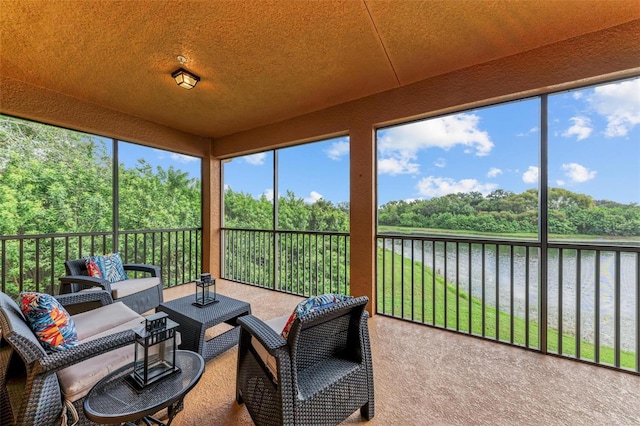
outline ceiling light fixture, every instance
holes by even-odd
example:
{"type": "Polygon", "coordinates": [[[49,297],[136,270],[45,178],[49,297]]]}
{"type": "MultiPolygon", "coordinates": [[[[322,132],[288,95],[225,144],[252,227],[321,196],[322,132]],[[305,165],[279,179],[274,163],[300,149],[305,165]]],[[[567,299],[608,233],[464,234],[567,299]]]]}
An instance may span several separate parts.
{"type": "Polygon", "coordinates": [[[195,87],[198,82],[201,78],[183,68],[186,62],[187,62],[187,58],[181,55],[176,57],[181,66],[180,68],[172,73],[172,76],[176,82],[179,86],[185,88],[186,90],[190,90],[195,87]]]}
{"type": "Polygon", "coordinates": [[[178,85],[179,86],[188,90],[193,89],[200,80],[200,77],[194,74],[189,72],[183,68],[179,68],[179,69],[173,72],[172,76],[178,85]]]}

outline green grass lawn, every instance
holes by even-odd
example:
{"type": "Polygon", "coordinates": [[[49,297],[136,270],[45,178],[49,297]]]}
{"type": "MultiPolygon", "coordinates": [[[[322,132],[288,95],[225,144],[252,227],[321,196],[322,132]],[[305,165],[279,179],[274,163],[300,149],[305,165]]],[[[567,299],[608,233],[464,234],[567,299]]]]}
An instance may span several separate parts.
{"type": "MultiPolygon", "coordinates": [[[[496,339],[496,324],[499,330],[499,340],[533,348],[539,348],[539,322],[529,319],[527,343],[527,320],[486,305],[483,312],[482,301],[461,290],[456,289],[455,283],[445,283],[443,277],[439,275],[434,276],[430,268],[423,266],[421,262],[408,259],[398,255],[391,256],[391,251],[378,248],[378,285],[377,290],[378,312],[414,321],[496,339]],[[404,271],[404,282],[401,286],[401,278],[404,271]]],[[[562,354],[571,357],[576,357],[576,340],[574,336],[562,333],[562,354]]],[[[557,329],[547,328],[547,352],[558,353],[559,334],[557,329]]],[[[593,343],[580,340],[580,359],[595,361],[595,348],[593,343]]],[[[599,363],[614,365],[614,348],[600,345],[599,363]]],[[[636,357],[634,352],[620,351],[620,366],[634,370],[636,357]]]]}

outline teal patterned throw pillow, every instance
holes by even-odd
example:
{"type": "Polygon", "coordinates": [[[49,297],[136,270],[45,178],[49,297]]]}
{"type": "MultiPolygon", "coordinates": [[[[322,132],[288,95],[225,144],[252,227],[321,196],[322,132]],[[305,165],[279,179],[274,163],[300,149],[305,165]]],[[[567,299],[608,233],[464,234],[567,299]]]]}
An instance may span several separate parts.
{"type": "Polygon", "coordinates": [[[98,267],[101,273],[103,278],[112,283],[129,279],[123,267],[122,261],[118,253],[113,253],[102,256],[94,256],[92,259],[98,267]]]}
{"type": "Polygon", "coordinates": [[[289,318],[281,334],[284,339],[287,339],[293,322],[299,317],[304,315],[332,305],[339,302],[350,299],[352,296],[331,293],[310,297],[298,304],[289,318]]]}

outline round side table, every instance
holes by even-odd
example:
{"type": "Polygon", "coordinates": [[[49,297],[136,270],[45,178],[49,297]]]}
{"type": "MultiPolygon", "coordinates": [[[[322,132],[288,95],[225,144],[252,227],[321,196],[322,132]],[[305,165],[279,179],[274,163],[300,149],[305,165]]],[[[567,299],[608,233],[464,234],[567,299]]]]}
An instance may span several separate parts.
{"type": "Polygon", "coordinates": [[[133,371],[133,363],[123,367],[106,376],[97,383],[86,396],[84,403],[84,411],[87,418],[93,422],[112,424],[143,421],[147,425],[155,424],[169,426],[178,412],[182,411],[184,397],[199,381],[203,373],[205,364],[203,358],[196,352],[180,350],[176,352],[176,365],[182,370],[139,390],[135,389],[126,379],[133,371]],[[166,424],[151,416],[164,408],[168,408],[168,420],[166,424]]]}

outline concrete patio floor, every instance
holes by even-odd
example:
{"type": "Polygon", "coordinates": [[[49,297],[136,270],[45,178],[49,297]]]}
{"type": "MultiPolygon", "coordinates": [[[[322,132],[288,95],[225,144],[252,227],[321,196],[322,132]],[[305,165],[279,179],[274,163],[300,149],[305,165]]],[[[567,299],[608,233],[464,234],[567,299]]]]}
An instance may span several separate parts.
{"type": "MultiPolygon", "coordinates": [[[[366,424],[375,425],[640,425],[640,376],[550,356],[378,315],[369,321],[373,358],[375,389],[375,418],[366,424]]],[[[208,362],[202,379],[185,399],[185,409],[176,418],[172,425],[253,425],[245,406],[235,403],[236,347],[208,362]]],[[[288,314],[302,298],[246,285],[218,280],[217,291],[225,295],[250,302],[253,315],[265,319],[288,314]]],[[[194,285],[190,284],[165,290],[166,300],[194,293],[194,285]]],[[[344,424],[362,423],[361,415],[356,411],[344,424]]]]}

